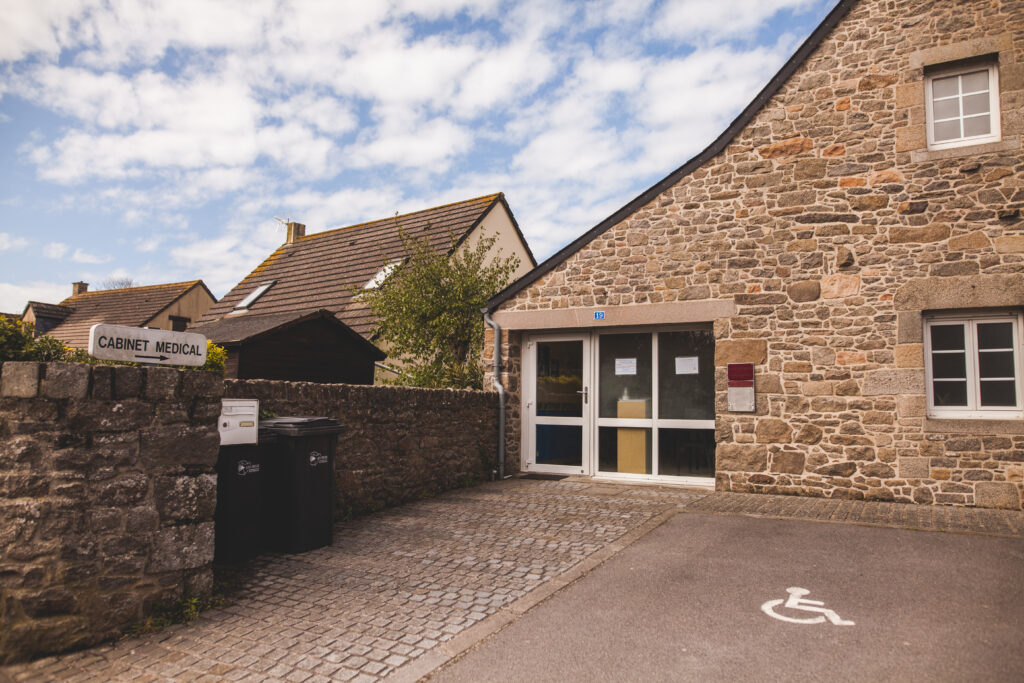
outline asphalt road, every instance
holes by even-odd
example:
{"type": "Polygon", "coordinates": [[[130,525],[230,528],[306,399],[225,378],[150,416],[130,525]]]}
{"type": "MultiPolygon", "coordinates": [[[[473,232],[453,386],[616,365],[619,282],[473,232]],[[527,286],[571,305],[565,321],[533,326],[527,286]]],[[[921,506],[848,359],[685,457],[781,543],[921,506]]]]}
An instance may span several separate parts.
{"type": "MultiPolygon", "coordinates": [[[[681,513],[436,673],[431,681],[476,681],[847,680],[1024,681],[1024,540],[798,521],[681,513]],[[790,586],[810,591],[802,599],[821,601],[851,625],[787,623],[768,616],[760,607],[768,601],[785,599],[790,586]]],[[[773,611],[789,618],[813,619],[824,614],[779,606],[773,611]]]]}

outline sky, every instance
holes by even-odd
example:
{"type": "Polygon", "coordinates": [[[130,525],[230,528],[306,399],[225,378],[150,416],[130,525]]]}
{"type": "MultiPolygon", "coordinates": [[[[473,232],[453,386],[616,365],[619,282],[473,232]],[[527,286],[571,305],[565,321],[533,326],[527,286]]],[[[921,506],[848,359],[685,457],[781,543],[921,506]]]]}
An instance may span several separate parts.
{"type": "Polygon", "coordinates": [[[95,290],[114,278],[129,278],[140,285],[203,279],[218,298],[285,240],[281,219],[306,223],[307,234],[501,191],[540,262],[705,148],[760,90],[838,0],[594,0],[590,2],[467,0],[0,0],[0,311],[20,314],[28,300],[57,303],[71,294],[71,281],[84,280],[95,290]]]}

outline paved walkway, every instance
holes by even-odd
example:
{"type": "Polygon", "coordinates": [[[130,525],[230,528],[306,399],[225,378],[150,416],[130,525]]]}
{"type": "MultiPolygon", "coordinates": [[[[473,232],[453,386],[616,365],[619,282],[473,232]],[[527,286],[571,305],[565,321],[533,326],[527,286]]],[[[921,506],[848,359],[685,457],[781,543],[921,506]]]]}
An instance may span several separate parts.
{"type": "Polygon", "coordinates": [[[241,586],[233,606],[204,613],[197,622],[146,636],[0,670],[0,680],[110,681],[203,680],[372,681],[389,675],[395,680],[417,680],[509,623],[681,511],[801,518],[912,528],[1024,536],[1024,513],[736,494],[719,494],[671,487],[618,485],[576,480],[546,481],[518,479],[458,491],[338,525],[332,547],[299,555],[267,556],[253,563],[238,579],[241,586]]]}

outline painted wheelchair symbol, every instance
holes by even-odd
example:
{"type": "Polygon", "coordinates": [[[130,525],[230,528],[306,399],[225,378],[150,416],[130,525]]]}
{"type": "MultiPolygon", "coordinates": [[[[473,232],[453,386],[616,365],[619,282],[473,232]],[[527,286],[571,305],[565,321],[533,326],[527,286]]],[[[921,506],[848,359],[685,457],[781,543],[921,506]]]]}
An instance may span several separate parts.
{"type": "Polygon", "coordinates": [[[855,625],[853,621],[843,620],[835,611],[825,608],[822,601],[802,599],[811,591],[798,587],[791,587],[786,590],[789,595],[787,599],[770,600],[761,605],[761,610],[766,614],[776,619],[786,622],[800,624],[818,624],[823,623],[827,620],[836,626],[855,625]],[[779,606],[795,610],[800,610],[806,612],[817,613],[817,616],[805,618],[797,618],[785,616],[774,611],[779,606]]]}

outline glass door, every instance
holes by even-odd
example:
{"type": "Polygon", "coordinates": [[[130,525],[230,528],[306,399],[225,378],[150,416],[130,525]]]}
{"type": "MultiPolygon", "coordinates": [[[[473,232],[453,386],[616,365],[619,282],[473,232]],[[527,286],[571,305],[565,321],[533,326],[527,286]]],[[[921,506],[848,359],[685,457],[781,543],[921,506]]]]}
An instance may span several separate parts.
{"type": "Polygon", "coordinates": [[[589,353],[589,336],[579,335],[539,336],[527,342],[527,371],[524,384],[524,413],[527,417],[524,443],[527,454],[527,470],[535,472],[574,474],[587,474],[590,432],[589,353]]]}
{"type": "Polygon", "coordinates": [[[636,332],[610,332],[597,334],[596,470],[600,475],[627,478],[675,477],[705,486],[714,477],[715,445],[714,337],[710,325],[689,329],[636,332]]]}

